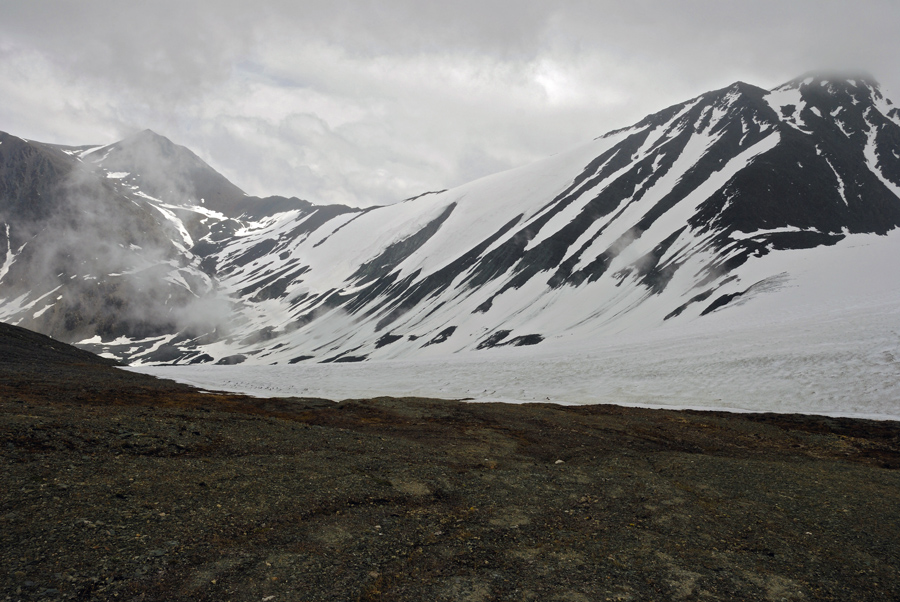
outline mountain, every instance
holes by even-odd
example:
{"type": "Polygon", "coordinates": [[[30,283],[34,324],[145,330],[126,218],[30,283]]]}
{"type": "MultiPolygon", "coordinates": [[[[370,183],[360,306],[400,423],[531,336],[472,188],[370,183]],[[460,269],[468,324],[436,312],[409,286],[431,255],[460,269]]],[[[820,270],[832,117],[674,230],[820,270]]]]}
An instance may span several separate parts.
{"type": "Polygon", "coordinates": [[[553,349],[605,340],[623,333],[699,323],[792,286],[798,253],[882,238],[900,225],[900,113],[870,77],[843,79],[810,74],[769,91],[740,82],[671,107],[563,154],[445,191],[425,194],[393,205],[366,209],[317,205],[296,199],[247,197],[189,151],[149,131],[104,148],[68,148],[23,141],[4,134],[0,142],[0,218],[5,227],[6,254],[0,272],[1,318],[130,362],[282,363],[437,357],[509,346],[553,349]]]}
{"type": "Polygon", "coordinates": [[[67,147],[37,143],[0,132],[0,291],[3,319],[70,343],[94,337],[126,340],[170,335],[174,333],[215,336],[217,323],[230,313],[233,302],[217,293],[218,286],[201,254],[193,252],[194,242],[202,237],[207,245],[244,227],[217,210],[232,212],[238,202],[246,211],[265,214],[266,207],[308,209],[309,204],[296,199],[248,197],[190,152],[149,131],[105,147],[67,147]],[[164,174],[173,173],[166,185],[164,174]]]}

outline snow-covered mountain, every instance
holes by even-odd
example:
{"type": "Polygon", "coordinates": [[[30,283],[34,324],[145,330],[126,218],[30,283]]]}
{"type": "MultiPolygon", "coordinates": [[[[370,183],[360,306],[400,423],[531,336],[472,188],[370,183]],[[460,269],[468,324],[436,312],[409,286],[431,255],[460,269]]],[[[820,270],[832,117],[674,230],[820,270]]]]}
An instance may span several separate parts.
{"type": "Polygon", "coordinates": [[[540,162],[388,206],[366,209],[316,205],[296,199],[248,197],[187,150],[147,131],[105,148],[51,146],[0,136],[0,308],[1,319],[137,363],[281,363],[440,358],[451,354],[536,345],[549,350],[611,341],[624,334],[695,324],[794,286],[798,252],[837,247],[866,235],[875,241],[900,225],[900,114],[871,78],[835,79],[809,75],[768,91],[741,82],[668,108],[637,123],[540,162]]]}

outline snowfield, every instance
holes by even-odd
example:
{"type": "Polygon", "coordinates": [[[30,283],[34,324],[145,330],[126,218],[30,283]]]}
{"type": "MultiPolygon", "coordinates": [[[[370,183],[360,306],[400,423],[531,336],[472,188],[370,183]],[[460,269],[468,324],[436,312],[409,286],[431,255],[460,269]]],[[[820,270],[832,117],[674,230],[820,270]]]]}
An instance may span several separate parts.
{"type": "Polygon", "coordinates": [[[479,401],[530,402],[547,401],[564,404],[611,403],[649,407],[769,411],[900,420],[900,263],[900,233],[895,231],[886,236],[854,235],[834,246],[767,256],[752,263],[761,275],[772,273],[766,261],[776,261],[787,270],[781,277],[765,279],[738,300],[701,319],[641,329],[639,324],[622,324],[623,334],[550,342],[548,346],[500,348],[449,354],[440,358],[326,364],[142,367],[130,369],[211,389],[246,393],[258,396],[298,396],[340,399],[380,396],[421,396],[479,401]]]}

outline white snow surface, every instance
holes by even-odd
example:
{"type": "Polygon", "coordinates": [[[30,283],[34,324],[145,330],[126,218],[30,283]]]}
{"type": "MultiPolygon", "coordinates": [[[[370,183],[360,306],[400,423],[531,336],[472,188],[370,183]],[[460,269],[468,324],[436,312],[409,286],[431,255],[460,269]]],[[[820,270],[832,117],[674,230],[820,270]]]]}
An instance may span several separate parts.
{"type": "Polygon", "coordinates": [[[4,224],[5,228],[6,247],[6,254],[2,265],[0,265],[0,280],[2,280],[8,272],[15,259],[16,254],[13,251],[10,242],[10,229],[9,224],[4,224]]]}
{"type": "Polygon", "coordinates": [[[537,347],[470,351],[429,358],[330,364],[140,367],[130,369],[215,390],[235,391],[259,396],[316,397],[339,399],[379,396],[421,396],[478,401],[533,402],[547,401],[565,404],[613,403],[633,406],[815,414],[900,420],[900,264],[892,259],[900,253],[900,231],[885,236],[853,235],[833,247],[789,252],[789,262],[781,255],[777,263],[788,271],[772,278],[771,254],[747,265],[741,280],[758,284],[740,299],[703,318],[616,335],[610,332],[599,338],[572,336],[570,342],[556,338],[537,347]]]}

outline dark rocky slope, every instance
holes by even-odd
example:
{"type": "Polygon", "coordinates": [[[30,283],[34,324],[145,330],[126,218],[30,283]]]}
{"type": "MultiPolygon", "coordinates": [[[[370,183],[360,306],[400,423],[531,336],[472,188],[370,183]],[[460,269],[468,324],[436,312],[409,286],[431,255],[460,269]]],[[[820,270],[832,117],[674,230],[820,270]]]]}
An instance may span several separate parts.
{"type": "Polygon", "coordinates": [[[814,417],[661,411],[606,406],[500,405],[417,399],[323,400],[264,400],[213,394],[113,368],[61,345],[10,327],[0,332],[0,600],[651,600],[897,600],[900,592],[900,424],[814,417]]]}

